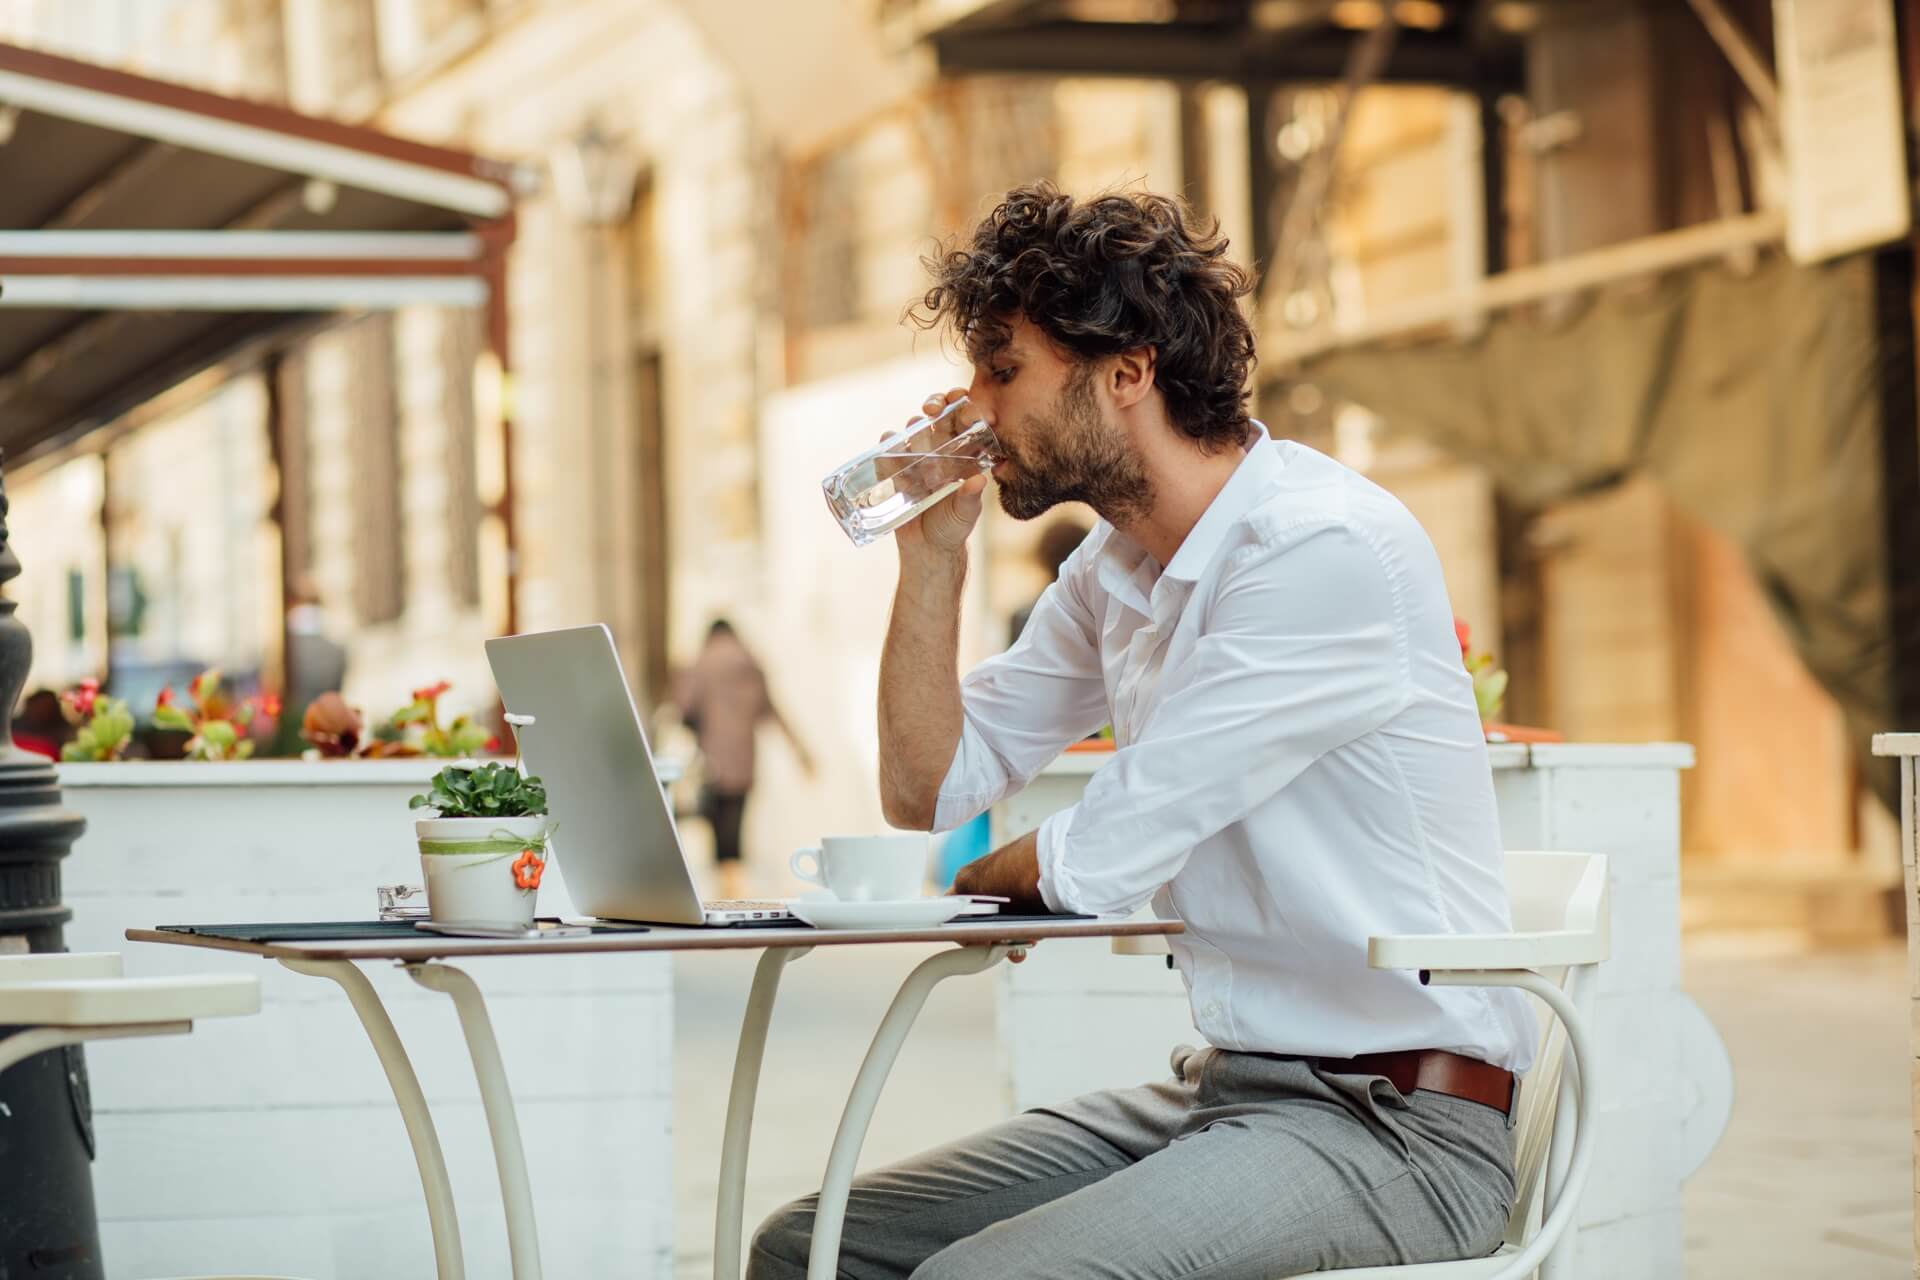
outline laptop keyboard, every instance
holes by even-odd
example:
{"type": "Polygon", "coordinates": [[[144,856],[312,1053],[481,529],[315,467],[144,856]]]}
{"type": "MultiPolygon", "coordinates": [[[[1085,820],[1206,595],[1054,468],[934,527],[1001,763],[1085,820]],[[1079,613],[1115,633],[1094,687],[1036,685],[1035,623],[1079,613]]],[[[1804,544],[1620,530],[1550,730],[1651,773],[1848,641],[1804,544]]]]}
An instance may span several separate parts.
{"type": "Polygon", "coordinates": [[[706,900],[703,905],[709,910],[726,911],[775,911],[788,912],[785,902],[767,900],[706,900]]]}

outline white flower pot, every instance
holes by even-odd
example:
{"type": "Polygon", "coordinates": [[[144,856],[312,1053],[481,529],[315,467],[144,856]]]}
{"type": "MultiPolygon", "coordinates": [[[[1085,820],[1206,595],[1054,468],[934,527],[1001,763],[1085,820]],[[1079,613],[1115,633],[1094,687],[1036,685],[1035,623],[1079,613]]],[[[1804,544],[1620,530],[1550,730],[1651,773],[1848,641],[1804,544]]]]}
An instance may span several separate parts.
{"type": "Polygon", "coordinates": [[[544,861],[550,817],[421,819],[415,823],[431,919],[438,922],[530,926],[534,920],[537,889],[520,885],[515,866],[529,848],[544,861]]]}

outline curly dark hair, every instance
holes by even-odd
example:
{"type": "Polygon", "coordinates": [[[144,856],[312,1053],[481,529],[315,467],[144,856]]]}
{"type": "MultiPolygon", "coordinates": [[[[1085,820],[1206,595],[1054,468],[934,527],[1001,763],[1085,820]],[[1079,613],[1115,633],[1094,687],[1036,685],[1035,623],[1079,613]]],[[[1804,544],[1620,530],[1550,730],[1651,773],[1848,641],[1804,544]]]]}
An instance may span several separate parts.
{"type": "Polygon", "coordinates": [[[924,262],[935,283],[906,313],[922,329],[948,324],[972,360],[982,364],[1008,343],[1013,318],[1022,314],[1061,348],[1084,361],[1143,347],[1155,349],[1155,382],[1177,429],[1209,450],[1243,444],[1248,430],[1248,379],[1256,356],[1251,328],[1237,302],[1253,290],[1251,273],[1226,257],[1228,247],[1216,220],[1204,226],[1182,199],[1158,194],[1111,192],[1078,202],[1048,182],[1013,188],[975,230],[970,245],[951,244],[924,262]]]}

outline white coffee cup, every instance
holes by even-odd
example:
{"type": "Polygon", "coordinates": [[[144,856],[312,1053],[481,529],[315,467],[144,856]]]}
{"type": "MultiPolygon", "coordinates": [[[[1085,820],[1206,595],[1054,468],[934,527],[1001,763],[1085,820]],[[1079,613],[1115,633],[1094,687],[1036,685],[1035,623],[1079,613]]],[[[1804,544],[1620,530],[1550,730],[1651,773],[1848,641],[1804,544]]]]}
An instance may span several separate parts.
{"type": "Polygon", "coordinates": [[[798,849],[790,858],[791,873],[801,880],[821,886],[843,901],[897,901],[921,896],[929,849],[929,837],[921,833],[823,837],[819,847],[798,849]]]}

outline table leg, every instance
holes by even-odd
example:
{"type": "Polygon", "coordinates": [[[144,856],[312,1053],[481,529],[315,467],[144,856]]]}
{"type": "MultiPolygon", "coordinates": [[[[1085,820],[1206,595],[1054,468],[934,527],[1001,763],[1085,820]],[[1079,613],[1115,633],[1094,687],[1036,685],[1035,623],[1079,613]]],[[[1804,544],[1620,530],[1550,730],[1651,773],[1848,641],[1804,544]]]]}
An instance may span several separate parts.
{"type": "Polygon", "coordinates": [[[927,958],[908,976],[883,1019],[856,1078],[832,1148],[815,1215],[807,1276],[808,1280],[835,1280],[847,1201],[860,1150],[885,1080],[907,1035],[933,987],[947,977],[981,972],[1013,953],[1026,950],[1016,945],[997,944],[988,946],[959,947],[927,958]]]}
{"type": "Polygon", "coordinates": [[[436,963],[405,965],[407,973],[420,985],[448,995],[454,1003],[475,1069],[494,1153],[505,1211],[512,1275],[515,1280],[541,1280],[541,1266],[536,1223],[522,1143],[506,1073],[481,992],[468,974],[454,967],[436,963]]]}
{"type": "Polygon", "coordinates": [[[376,991],[361,971],[349,960],[326,961],[284,958],[279,963],[295,972],[333,980],[345,991],[371,1041],[387,1077],[411,1142],[421,1177],[436,1258],[437,1280],[464,1280],[464,1262],[447,1167],[426,1101],[408,1056],[376,991]]]}
{"type": "Polygon", "coordinates": [[[785,965],[810,953],[810,946],[769,948],[759,958],[743,1019],[726,1117],[718,1191],[714,1252],[714,1280],[739,1280],[742,1265],[744,1189],[754,1107],[772,1011],[785,965]]]}

